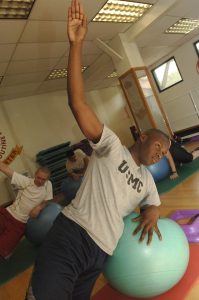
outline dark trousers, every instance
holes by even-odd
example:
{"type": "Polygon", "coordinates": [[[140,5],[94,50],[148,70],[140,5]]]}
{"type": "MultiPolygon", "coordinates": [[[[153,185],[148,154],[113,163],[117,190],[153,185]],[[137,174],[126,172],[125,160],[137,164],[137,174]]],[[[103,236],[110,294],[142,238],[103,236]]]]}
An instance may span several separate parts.
{"type": "Polygon", "coordinates": [[[180,145],[176,142],[172,141],[171,146],[169,150],[171,154],[176,165],[185,164],[183,163],[188,163],[192,162],[193,158],[193,157],[192,153],[190,153],[180,145]]]}
{"type": "Polygon", "coordinates": [[[4,258],[5,258],[12,254],[18,243],[24,234],[26,224],[21,222],[16,219],[4,208],[0,208],[0,256],[4,258]]]}
{"type": "Polygon", "coordinates": [[[26,300],[89,300],[94,285],[97,278],[101,272],[108,255],[97,246],[84,229],[74,222],[67,218],[61,213],[56,220],[46,239],[41,247],[39,254],[36,261],[30,288],[32,291],[31,295],[27,296],[26,300]]]}

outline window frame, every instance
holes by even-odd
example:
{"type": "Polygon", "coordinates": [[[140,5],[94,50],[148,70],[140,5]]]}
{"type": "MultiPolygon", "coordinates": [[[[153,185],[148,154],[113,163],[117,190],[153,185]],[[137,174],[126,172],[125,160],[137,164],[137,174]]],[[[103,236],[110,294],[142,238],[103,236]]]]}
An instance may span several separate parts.
{"type": "Polygon", "coordinates": [[[152,75],[158,89],[158,90],[160,93],[178,84],[183,81],[183,78],[179,68],[177,64],[176,60],[174,56],[171,57],[157,66],[151,70],[152,75]],[[181,78],[182,79],[170,85],[165,88],[161,89],[161,87],[159,85],[158,79],[156,75],[155,74],[155,70],[168,62],[172,60],[174,60],[177,70],[181,78]]]}
{"type": "Polygon", "coordinates": [[[193,44],[197,55],[199,58],[199,50],[196,45],[197,44],[199,44],[199,40],[195,41],[193,44]]]}

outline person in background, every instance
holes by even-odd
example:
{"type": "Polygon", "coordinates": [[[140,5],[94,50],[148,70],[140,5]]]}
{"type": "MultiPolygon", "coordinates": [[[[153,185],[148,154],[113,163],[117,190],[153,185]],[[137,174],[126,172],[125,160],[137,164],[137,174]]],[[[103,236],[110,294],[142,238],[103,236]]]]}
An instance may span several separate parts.
{"type": "Polygon", "coordinates": [[[67,152],[67,158],[68,158],[66,162],[67,175],[77,181],[77,180],[82,179],[83,176],[87,168],[89,161],[89,157],[80,149],[76,149],[75,151],[71,150],[67,152]]]}
{"type": "Polygon", "coordinates": [[[30,286],[27,295],[27,300],[86,300],[90,299],[91,292],[97,278],[101,272],[108,256],[112,254],[122,234],[124,227],[123,218],[139,206],[141,213],[134,221],[139,222],[133,234],[141,233],[138,241],[142,242],[146,236],[146,241],[149,245],[155,232],[160,240],[161,234],[158,228],[157,222],[160,215],[159,210],[160,201],[156,186],[151,174],[144,165],[149,165],[159,161],[168,151],[170,144],[170,138],[158,129],[151,129],[143,133],[130,150],[123,146],[117,135],[100,121],[86,101],[81,68],[82,49],[87,30],[87,20],[81,4],[76,0],[72,0],[68,15],[68,34],[70,45],[68,64],[68,102],[74,116],[81,130],[92,146],[93,150],[88,166],[77,194],[70,204],[66,206],[57,218],[42,245],[37,257],[30,286]]]}
{"type": "Polygon", "coordinates": [[[6,258],[12,253],[15,248],[17,244],[24,234],[26,224],[29,218],[29,217],[36,218],[42,209],[45,207],[48,200],[52,200],[53,196],[52,189],[52,185],[50,181],[49,182],[50,172],[48,168],[42,167],[38,168],[33,179],[20,174],[14,171],[4,163],[0,161],[0,171],[10,178],[11,178],[11,184],[17,185],[18,191],[15,201],[10,205],[5,208],[0,207],[0,258],[6,258]]]}
{"type": "Polygon", "coordinates": [[[171,169],[171,172],[170,179],[175,179],[179,177],[177,170],[178,166],[179,166],[182,164],[190,163],[191,162],[197,158],[199,157],[199,149],[197,148],[191,152],[189,152],[176,141],[175,140],[171,140],[171,145],[169,150],[167,154],[166,155],[167,158],[171,169]]]}
{"type": "Polygon", "coordinates": [[[77,192],[81,184],[83,177],[88,165],[89,161],[89,157],[80,149],[75,149],[77,150],[69,150],[67,153],[66,170],[67,168],[67,178],[62,181],[61,186],[61,192],[64,196],[64,204],[66,205],[68,204],[74,199],[77,192]]]}

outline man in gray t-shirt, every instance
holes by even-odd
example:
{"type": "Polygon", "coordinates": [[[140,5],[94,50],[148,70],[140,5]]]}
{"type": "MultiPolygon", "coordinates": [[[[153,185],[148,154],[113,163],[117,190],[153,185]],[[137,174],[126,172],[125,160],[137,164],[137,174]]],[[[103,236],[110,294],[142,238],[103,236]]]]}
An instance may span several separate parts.
{"type": "Polygon", "coordinates": [[[123,146],[117,136],[100,121],[86,102],[81,67],[81,61],[83,41],[86,35],[87,27],[87,19],[78,0],[73,0],[68,13],[68,34],[70,45],[68,68],[68,99],[70,107],[82,132],[90,142],[93,150],[89,163],[80,188],[72,201],[57,218],[48,236],[42,245],[34,270],[31,284],[27,296],[27,300],[50,300],[59,299],[88,300],[94,284],[104,265],[107,256],[112,254],[123,231],[123,217],[140,205],[141,213],[137,220],[139,224],[134,233],[141,232],[140,242],[148,235],[147,242],[150,243],[154,231],[161,240],[161,234],[156,223],[159,217],[159,210],[160,200],[152,177],[144,166],[158,162],[168,151],[170,144],[169,138],[161,131],[153,129],[143,133],[130,150],[123,146]]]}

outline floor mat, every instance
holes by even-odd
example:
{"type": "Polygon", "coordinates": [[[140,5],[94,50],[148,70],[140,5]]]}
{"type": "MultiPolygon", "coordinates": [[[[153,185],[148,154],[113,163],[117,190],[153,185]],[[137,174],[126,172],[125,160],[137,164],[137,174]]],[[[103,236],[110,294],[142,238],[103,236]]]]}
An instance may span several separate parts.
{"type": "Polygon", "coordinates": [[[181,183],[193,174],[197,172],[199,169],[199,159],[195,159],[197,160],[193,161],[190,163],[185,164],[178,168],[178,172],[179,176],[177,179],[173,180],[172,181],[169,177],[161,181],[156,183],[156,184],[159,194],[167,192],[171,190],[181,183]]]}
{"type": "Polygon", "coordinates": [[[8,261],[2,262],[0,262],[0,285],[4,284],[5,283],[25,270],[33,264],[35,260],[38,251],[38,247],[37,247],[24,238],[18,245],[13,254],[8,261]]]}

